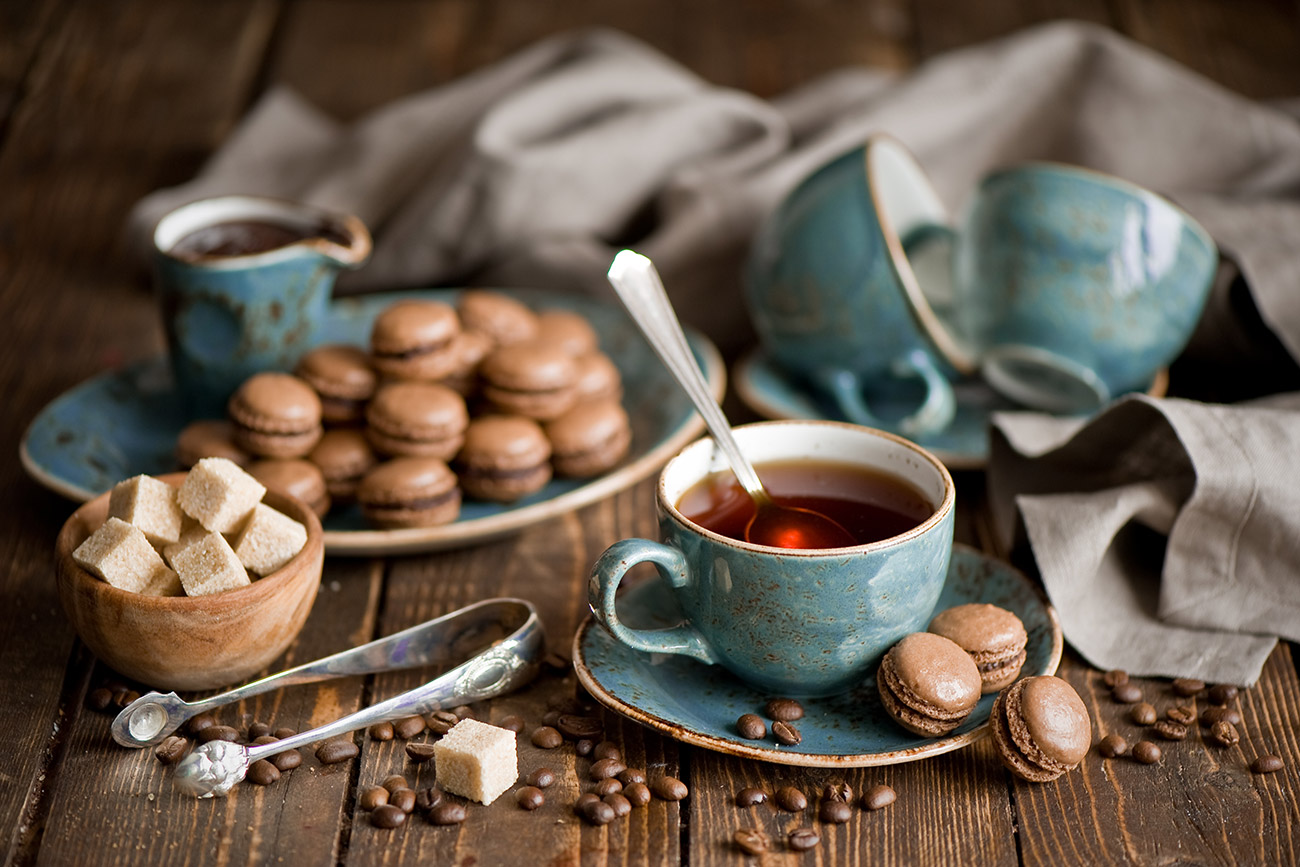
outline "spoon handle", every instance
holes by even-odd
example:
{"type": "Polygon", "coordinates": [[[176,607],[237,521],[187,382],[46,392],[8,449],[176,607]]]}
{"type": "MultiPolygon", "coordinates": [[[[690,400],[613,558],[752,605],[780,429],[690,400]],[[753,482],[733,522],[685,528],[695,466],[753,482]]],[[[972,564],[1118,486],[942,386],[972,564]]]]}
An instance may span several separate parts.
{"type": "Polygon", "coordinates": [[[765,502],[769,498],[751,464],[742,454],[726,419],[698,367],[656,269],[650,259],[630,250],[622,250],[616,256],[607,274],[608,280],[658,356],[685,390],[702,417],[717,446],[722,450],[741,485],[751,497],[765,502]]]}

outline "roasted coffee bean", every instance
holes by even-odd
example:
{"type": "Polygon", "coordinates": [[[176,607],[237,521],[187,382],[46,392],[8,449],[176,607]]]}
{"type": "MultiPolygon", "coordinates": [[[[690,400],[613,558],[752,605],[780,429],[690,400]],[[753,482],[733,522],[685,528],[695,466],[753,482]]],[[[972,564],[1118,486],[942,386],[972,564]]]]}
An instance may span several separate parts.
{"type": "Polygon", "coordinates": [[[283,773],[298,767],[302,761],[302,757],[299,749],[290,749],[274,755],[269,760],[283,773]]]}
{"type": "Polygon", "coordinates": [[[1136,761],[1145,764],[1153,764],[1159,762],[1162,757],[1162,752],[1159,746],[1151,741],[1142,740],[1133,746],[1131,754],[1136,761]]]}
{"type": "Polygon", "coordinates": [[[599,781],[593,788],[593,792],[603,798],[610,794],[621,793],[623,789],[623,784],[613,776],[599,781]]]}
{"type": "Polygon", "coordinates": [[[500,727],[515,733],[521,732],[524,726],[524,721],[520,716],[512,714],[502,718],[498,724],[500,727]]]}
{"type": "Polygon", "coordinates": [[[622,793],[629,801],[633,807],[639,807],[644,806],[649,803],[652,798],[652,794],[648,786],[643,782],[635,782],[626,784],[622,793]]]}
{"type": "Polygon", "coordinates": [[[780,809],[790,812],[802,812],[807,806],[807,798],[803,792],[792,786],[786,786],[777,790],[774,799],[776,804],[780,809]]]}
{"type": "Polygon", "coordinates": [[[1155,707],[1149,703],[1145,702],[1140,702],[1132,707],[1129,714],[1132,722],[1138,725],[1151,725],[1157,720],[1158,716],[1155,707]]]}
{"type": "Polygon", "coordinates": [[[137,691],[128,689],[114,694],[114,703],[120,708],[125,708],[140,698],[141,694],[137,691]]]}
{"type": "Polygon", "coordinates": [[[656,779],[651,785],[651,791],[657,797],[666,801],[681,801],[689,795],[688,787],[680,780],[670,776],[664,776],[656,779]]]}
{"type": "Polygon", "coordinates": [[[274,730],[272,733],[278,740],[283,740],[298,734],[295,729],[287,727],[282,727],[274,730]]]}
{"type": "Polygon", "coordinates": [[[541,789],[534,786],[524,786],[517,791],[516,796],[516,801],[519,807],[528,811],[532,811],[537,809],[544,805],[545,801],[545,797],[541,789]]]}
{"type": "Polygon", "coordinates": [[[851,817],[851,806],[848,802],[829,800],[823,800],[819,806],[818,815],[821,822],[828,824],[840,824],[847,823],[851,817]]]}
{"type": "Polygon", "coordinates": [[[1185,726],[1189,726],[1196,721],[1197,717],[1194,708],[1190,706],[1177,706],[1168,709],[1165,714],[1168,719],[1185,726]]]}
{"type": "Polygon", "coordinates": [[[381,784],[390,794],[397,789],[408,787],[408,782],[404,775],[400,774],[391,774],[386,777],[381,784]]]}
{"type": "Polygon", "coordinates": [[[204,730],[217,724],[213,715],[209,713],[201,713],[188,720],[185,727],[189,734],[198,735],[204,730]]]}
{"type": "Polygon", "coordinates": [[[575,754],[581,757],[590,757],[594,750],[594,742],[590,739],[581,739],[573,743],[575,754]]]}
{"type": "Polygon", "coordinates": [[[435,748],[434,744],[426,742],[410,742],[405,745],[405,752],[409,760],[414,763],[418,764],[430,761],[435,756],[435,748]]]}
{"type": "Polygon", "coordinates": [[[616,817],[620,818],[629,814],[633,808],[629,799],[620,792],[614,792],[604,796],[602,800],[612,808],[616,817]]]}
{"type": "Polygon", "coordinates": [[[768,795],[763,789],[755,787],[746,787],[737,792],[735,799],[736,806],[741,807],[750,807],[767,802],[768,795]]]}
{"type": "Polygon", "coordinates": [[[772,720],[789,722],[801,719],[804,715],[804,708],[799,702],[793,699],[781,697],[769,700],[765,707],[765,713],[772,720]]]}
{"type": "Polygon", "coordinates": [[[466,809],[464,805],[458,802],[443,798],[433,807],[429,811],[427,815],[430,822],[436,825],[452,825],[462,823],[466,817],[466,809]]]}
{"type": "Polygon", "coordinates": [[[563,736],[555,729],[549,726],[541,726],[533,731],[531,737],[531,741],[533,745],[539,748],[548,750],[558,748],[563,742],[563,736]]]}
{"type": "Polygon", "coordinates": [[[751,740],[758,740],[766,737],[767,729],[763,719],[756,714],[747,713],[741,715],[737,720],[736,726],[738,734],[743,738],[751,740]]]}
{"type": "Polygon", "coordinates": [[[391,741],[394,737],[394,728],[392,722],[380,722],[370,726],[368,730],[368,734],[371,739],[382,742],[391,741]]]}
{"type": "Polygon", "coordinates": [[[452,712],[460,719],[474,718],[474,713],[472,708],[467,705],[461,705],[452,709],[452,712]]]}
{"type": "Polygon", "coordinates": [[[591,755],[595,760],[606,759],[622,760],[622,753],[620,748],[612,742],[608,741],[601,741],[594,746],[591,755]]]}
{"type": "Polygon", "coordinates": [[[431,732],[439,736],[444,735],[461,720],[453,713],[449,711],[437,711],[428,715],[425,722],[431,732]]]}
{"type": "Polygon", "coordinates": [[[1221,746],[1232,746],[1240,743],[1240,735],[1235,726],[1225,721],[1221,720],[1211,725],[1209,735],[1213,742],[1221,746]]]}
{"type": "Polygon", "coordinates": [[[416,794],[416,809],[422,813],[427,815],[432,809],[442,802],[444,796],[441,790],[436,787],[430,787],[420,790],[416,794]]]}
{"type": "Polygon", "coordinates": [[[583,806],[581,816],[592,825],[601,826],[606,825],[615,820],[616,816],[614,808],[600,799],[588,802],[583,806]]]}
{"type": "Polygon", "coordinates": [[[383,804],[372,810],[370,814],[370,823],[376,827],[386,829],[394,829],[403,825],[407,819],[407,814],[398,808],[390,804],[383,804]]]}
{"type": "Polygon", "coordinates": [[[889,785],[877,784],[866,791],[860,800],[861,808],[871,811],[876,811],[889,806],[896,801],[896,793],[889,785]]]}
{"type": "Polygon", "coordinates": [[[231,726],[221,725],[212,725],[202,730],[199,734],[198,738],[201,743],[207,743],[216,740],[221,740],[231,742],[238,742],[240,739],[240,734],[238,730],[231,726]]]}
{"type": "Polygon", "coordinates": [[[590,779],[594,781],[600,781],[611,777],[615,777],[627,768],[621,761],[614,759],[601,759],[592,763],[589,772],[590,779]]]}
{"type": "Polygon", "coordinates": [[[828,783],[824,788],[821,795],[822,800],[829,801],[837,801],[845,803],[850,803],[853,799],[853,789],[846,783],[842,782],[828,783]]]}
{"type": "Polygon", "coordinates": [[[260,759],[251,763],[246,773],[246,780],[257,785],[268,786],[280,779],[280,772],[276,766],[266,759],[260,759]]]}
{"type": "Polygon", "coordinates": [[[92,690],[87,694],[86,703],[87,708],[93,711],[100,712],[104,712],[112,705],[113,697],[113,692],[106,688],[101,687],[92,690]]]}
{"type": "Polygon", "coordinates": [[[316,758],[323,764],[334,764],[350,760],[359,754],[359,747],[349,739],[337,739],[327,741],[319,745],[315,751],[316,758]]]}
{"type": "Polygon", "coordinates": [[[799,828],[788,833],[787,840],[787,846],[794,851],[807,851],[817,846],[820,842],[820,838],[816,831],[810,828],[799,828]]]}
{"type": "Polygon", "coordinates": [[[394,721],[393,725],[395,736],[402,739],[407,740],[414,738],[423,733],[426,728],[426,722],[423,716],[416,715],[394,721]]]}
{"type": "Polygon", "coordinates": [[[272,735],[266,734],[267,735],[262,735],[250,741],[252,745],[263,745],[276,742],[279,740],[272,735]]]}
{"type": "Polygon", "coordinates": [[[587,792],[579,795],[572,808],[576,814],[581,815],[586,806],[593,802],[600,800],[600,797],[591,792],[587,792]]]}
{"type": "Polygon", "coordinates": [[[1238,687],[1231,684],[1218,684],[1210,689],[1208,695],[1208,699],[1211,705],[1220,706],[1226,706],[1232,701],[1236,699],[1239,693],[1238,687]]]}
{"type": "Polygon", "coordinates": [[[553,709],[546,712],[541,719],[542,725],[554,727],[558,722],[561,712],[553,709]]]}
{"type": "Polygon", "coordinates": [[[251,741],[263,736],[272,734],[272,728],[269,724],[262,722],[253,722],[248,729],[248,739],[251,741]]]}
{"type": "Polygon", "coordinates": [[[1283,768],[1283,762],[1281,758],[1276,755],[1269,754],[1260,756],[1253,760],[1250,766],[1250,770],[1254,773],[1259,774],[1270,774],[1278,771],[1283,768]]]}
{"type": "Polygon", "coordinates": [[[1239,712],[1234,708],[1212,706],[1204,711],[1200,718],[1201,724],[1207,726],[1211,726],[1216,722],[1222,721],[1227,722],[1235,726],[1239,726],[1242,720],[1239,712]]]}
{"type": "Polygon", "coordinates": [[[1152,727],[1155,732],[1161,737],[1167,740],[1178,741],[1184,740],[1187,736],[1189,731],[1189,727],[1170,719],[1164,719],[1156,722],[1152,727]]]}
{"type": "Polygon", "coordinates": [[[1103,757],[1112,758],[1124,755],[1128,750],[1128,745],[1127,741],[1123,736],[1116,733],[1112,733],[1104,737],[1098,745],[1098,751],[1103,757]]]}
{"type": "Polygon", "coordinates": [[[358,799],[358,803],[361,809],[366,810],[373,810],[378,807],[388,804],[389,798],[389,794],[388,790],[381,786],[371,786],[364,789],[361,793],[358,799]]]}
{"type": "Polygon", "coordinates": [[[399,809],[408,814],[414,810],[417,799],[417,793],[412,789],[404,787],[400,787],[392,790],[389,796],[389,804],[395,806],[399,809]]]}
{"type": "Polygon", "coordinates": [[[1125,670],[1119,669],[1113,669],[1104,673],[1103,678],[1103,682],[1107,687],[1111,689],[1129,682],[1129,675],[1125,670]]]}
{"type": "Polygon", "coordinates": [[[173,735],[166,738],[155,747],[154,753],[157,759],[167,765],[174,765],[188,752],[190,744],[188,739],[173,735]]]}
{"type": "Polygon", "coordinates": [[[745,854],[757,856],[767,851],[770,846],[770,839],[766,833],[758,829],[742,828],[735,831],[733,835],[733,844],[745,854]]]}
{"type": "Polygon", "coordinates": [[[775,721],[772,726],[772,733],[777,742],[783,745],[795,745],[800,743],[802,739],[801,735],[797,728],[791,723],[783,721],[775,721]]]}
{"type": "Polygon", "coordinates": [[[1127,704],[1132,704],[1141,701],[1142,697],[1142,690],[1134,683],[1130,682],[1126,682],[1116,686],[1112,690],[1112,698],[1117,702],[1127,704]]]}
{"type": "Polygon", "coordinates": [[[1177,678],[1172,681],[1171,686],[1172,690],[1178,695],[1184,697],[1190,697],[1196,695],[1205,689],[1206,685],[1203,680],[1188,678],[1177,678]]]}
{"type": "Polygon", "coordinates": [[[555,726],[566,739],[573,741],[587,739],[595,741],[603,734],[604,728],[603,720],[599,718],[569,714],[561,714],[555,726]]]}
{"type": "Polygon", "coordinates": [[[637,768],[627,768],[618,774],[618,780],[626,786],[636,782],[646,783],[646,776],[644,770],[637,768]]]}
{"type": "Polygon", "coordinates": [[[542,766],[530,773],[526,779],[528,785],[539,788],[547,788],[554,784],[556,780],[556,773],[550,767],[542,766]]]}

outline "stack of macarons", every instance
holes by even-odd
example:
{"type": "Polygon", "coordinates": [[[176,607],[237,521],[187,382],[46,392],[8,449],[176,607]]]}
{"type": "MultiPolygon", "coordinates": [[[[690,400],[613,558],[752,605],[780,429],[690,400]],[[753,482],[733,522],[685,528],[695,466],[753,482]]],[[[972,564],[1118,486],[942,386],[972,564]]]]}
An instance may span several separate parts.
{"type": "Polygon", "coordinates": [[[374,318],[368,347],[334,344],[316,347],[301,358],[293,374],[270,372],[253,375],[229,401],[228,420],[202,420],[184,429],[177,443],[177,456],[185,466],[216,453],[255,466],[271,486],[308,496],[317,509],[356,500],[372,523],[382,527],[427,526],[456,520],[462,488],[466,497],[509,503],[541,490],[554,475],[582,478],[603,474],[623,459],[631,445],[631,423],[621,405],[622,385],[619,369],[599,348],[598,335],[584,316],[569,310],[535,311],[510,295],[488,290],[465,290],[453,304],[417,297],[392,304],[374,318]],[[447,473],[428,462],[443,462],[447,473]]]}

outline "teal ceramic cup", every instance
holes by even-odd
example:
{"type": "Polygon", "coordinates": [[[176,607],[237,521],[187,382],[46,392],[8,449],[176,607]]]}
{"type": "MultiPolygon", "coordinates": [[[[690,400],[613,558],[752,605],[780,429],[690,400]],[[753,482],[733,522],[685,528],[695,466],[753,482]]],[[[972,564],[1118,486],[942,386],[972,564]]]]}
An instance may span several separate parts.
{"type": "Polygon", "coordinates": [[[846,423],[807,421],[758,423],[735,429],[741,450],[758,465],[809,458],[866,467],[891,475],[914,488],[935,507],[931,515],[911,530],[876,543],[836,549],[796,550],[758,546],[713,532],[688,520],[676,507],[683,494],[697,482],[727,465],[708,437],[690,445],[669,462],[659,477],[656,500],[661,541],[626,539],[611,545],[593,566],[587,594],[595,618],[618,641],[648,654],[678,654],[725,667],[738,677],[774,695],[818,696],[838,693],[867,681],[882,654],[905,634],[925,628],[944,584],[952,548],[955,493],[952,478],[939,460],[915,444],[891,434],[846,423]],[[652,562],[661,580],[668,582],[687,619],[677,627],[659,630],[637,630],[619,620],[616,598],[620,583],[631,566],[652,562]]]}
{"type": "Polygon", "coordinates": [[[1164,198],[1128,182],[1095,171],[1063,165],[1030,162],[988,175],[977,188],[956,236],[953,279],[961,333],[979,348],[981,373],[992,387],[1026,406],[1054,412],[1088,412],[1126,392],[1146,389],[1159,371],[1183,351],[1201,315],[1217,268],[1217,251],[1211,237],[1188,214],[1164,198]]]}
{"type": "Polygon", "coordinates": [[[358,218],[293,203],[248,196],[231,196],[192,202],[164,216],[154,231],[155,281],[174,375],[191,413],[197,416],[223,416],[227,398],[246,378],[259,371],[289,369],[314,342],[318,325],[325,319],[335,279],[341,269],[359,267],[371,252],[371,236],[358,218]],[[231,226],[268,225],[286,230],[282,238],[301,237],[266,250],[252,253],[217,252],[201,254],[181,252],[196,232],[231,226]]]}
{"type": "Polygon", "coordinates": [[[974,361],[946,330],[930,324],[937,317],[901,250],[908,237],[949,224],[948,214],[920,167],[903,146],[888,136],[874,136],[865,144],[828,163],[796,187],[762,225],[753,243],[746,271],[746,303],[764,349],[778,365],[832,397],[847,420],[866,425],[881,424],[871,407],[872,388],[898,379],[918,379],[924,386],[923,399],[905,419],[891,419],[889,426],[915,438],[939,431],[950,423],[955,407],[949,373],[974,373],[974,361]]]}

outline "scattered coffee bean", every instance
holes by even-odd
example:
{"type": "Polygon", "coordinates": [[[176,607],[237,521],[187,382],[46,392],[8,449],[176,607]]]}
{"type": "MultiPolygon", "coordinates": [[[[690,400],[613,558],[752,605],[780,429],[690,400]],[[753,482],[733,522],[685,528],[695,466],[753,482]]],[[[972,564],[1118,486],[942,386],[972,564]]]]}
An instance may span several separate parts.
{"type": "Polygon", "coordinates": [[[531,737],[531,741],[533,745],[539,748],[548,750],[558,748],[563,742],[563,737],[557,730],[549,726],[541,726],[533,731],[531,737]]]}
{"type": "Polygon", "coordinates": [[[528,811],[532,811],[537,809],[544,805],[545,797],[541,789],[531,785],[520,788],[516,794],[516,801],[519,807],[528,811]]]}
{"type": "Polygon", "coordinates": [[[263,722],[253,722],[248,729],[248,738],[250,741],[266,735],[271,735],[272,731],[272,727],[268,724],[263,722]]]}
{"type": "Polygon", "coordinates": [[[436,825],[452,825],[462,823],[466,816],[466,810],[464,804],[444,798],[430,809],[427,815],[430,822],[436,825]]]}
{"type": "Polygon", "coordinates": [[[1117,702],[1125,704],[1132,704],[1141,701],[1142,697],[1142,690],[1134,683],[1130,682],[1126,682],[1116,686],[1112,690],[1112,698],[1117,702]]]}
{"type": "Polygon", "coordinates": [[[847,823],[851,817],[851,806],[847,802],[831,800],[824,800],[819,804],[818,816],[820,821],[826,824],[840,824],[847,823]]]}
{"type": "Polygon", "coordinates": [[[592,753],[593,758],[598,759],[609,759],[622,760],[622,753],[620,748],[612,742],[608,741],[602,741],[594,746],[592,753]]]}
{"type": "Polygon", "coordinates": [[[425,722],[430,731],[439,736],[443,736],[461,720],[451,711],[440,710],[432,713],[427,716],[425,722]]]}
{"type": "Polygon", "coordinates": [[[551,768],[543,766],[536,769],[526,778],[526,782],[531,786],[544,789],[549,787],[555,783],[556,779],[556,774],[551,768]]]}
{"type": "Polygon", "coordinates": [[[772,733],[777,742],[783,745],[795,745],[801,742],[802,738],[800,733],[796,727],[791,723],[777,720],[772,726],[772,733]]]}
{"type": "Polygon", "coordinates": [[[297,734],[297,730],[287,727],[282,727],[276,729],[271,733],[279,740],[284,740],[297,734]]]}
{"type": "Polygon", "coordinates": [[[889,785],[877,784],[866,791],[860,800],[860,804],[865,810],[876,811],[888,807],[896,801],[896,793],[889,785]]]}
{"type": "Polygon", "coordinates": [[[394,738],[394,728],[391,722],[380,722],[369,727],[368,732],[369,737],[374,740],[383,742],[390,741],[394,738]]]}
{"type": "Polygon", "coordinates": [[[1239,693],[1238,687],[1231,684],[1218,684],[1210,689],[1208,695],[1208,699],[1211,705],[1220,706],[1225,706],[1237,698],[1239,693]]]}
{"type": "Polygon", "coordinates": [[[621,793],[623,789],[623,785],[617,778],[611,777],[600,781],[594,786],[592,791],[599,796],[603,798],[610,794],[621,793]]]}
{"type": "Polygon", "coordinates": [[[1132,707],[1129,714],[1132,722],[1138,725],[1151,725],[1157,720],[1158,716],[1155,707],[1149,703],[1145,702],[1140,702],[1132,707]]]}
{"type": "Polygon", "coordinates": [[[515,733],[521,732],[524,726],[524,721],[520,716],[511,714],[499,720],[498,726],[515,733]]]}
{"type": "Polygon", "coordinates": [[[756,714],[747,713],[741,715],[737,720],[736,726],[738,734],[743,738],[750,740],[758,740],[766,737],[767,729],[763,719],[756,714]]]}
{"type": "Polygon", "coordinates": [[[298,749],[290,749],[274,755],[269,760],[283,773],[298,767],[302,761],[302,756],[298,749]]]}
{"type": "Polygon", "coordinates": [[[92,690],[87,694],[86,703],[87,708],[93,711],[100,712],[106,711],[112,704],[113,696],[113,692],[106,688],[101,687],[92,690]]]}
{"type": "Polygon", "coordinates": [[[201,743],[207,743],[216,740],[221,740],[231,742],[238,742],[240,739],[240,734],[238,730],[231,726],[223,725],[213,725],[204,729],[199,733],[198,738],[201,743]]]}
{"type": "Polygon", "coordinates": [[[349,739],[328,740],[319,745],[315,751],[316,758],[323,764],[334,764],[350,760],[359,754],[359,747],[349,739]]]}
{"type": "Polygon", "coordinates": [[[628,798],[620,792],[606,794],[602,800],[612,808],[616,817],[620,818],[629,814],[633,808],[632,804],[628,798]]]}
{"type": "Polygon", "coordinates": [[[638,768],[627,768],[619,774],[617,778],[626,786],[636,782],[646,783],[646,776],[644,771],[638,768]]]}
{"type": "Polygon", "coordinates": [[[759,855],[767,851],[770,846],[770,839],[766,833],[758,829],[742,828],[735,831],[733,835],[733,842],[736,848],[749,855],[759,855]]]}
{"type": "Polygon", "coordinates": [[[787,786],[776,790],[774,801],[780,809],[790,812],[802,812],[807,806],[807,798],[802,791],[792,786],[787,786]]]}
{"type": "Polygon", "coordinates": [[[845,803],[850,803],[853,799],[853,791],[851,786],[843,782],[828,783],[824,788],[821,795],[822,800],[827,801],[837,801],[845,803]]]}
{"type": "Polygon", "coordinates": [[[265,759],[259,759],[250,764],[244,778],[255,785],[268,786],[280,779],[280,772],[271,762],[265,759]]]}
{"type": "Polygon", "coordinates": [[[1281,758],[1276,755],[1269,754],[1260,756],[1253,760],[1250,766],[1250,770],[1254,773],[1259,774],[1270,774],[1278,771],[1283,768],[1283,762],[1281,758]]]}
{"type": "Polygon", "coordinates": [[[410,761],[417,764],[428,762],[435,756],[435,748],[434,744],[426,742],[410,742],[405,745],[405,752],[410,761]]]}
{"type": "Polygon", "coordinates": [[[191,734],[198,735],[207,728],[216,725],[216,721],[213,715],[209,713],[200,713],[189,720],[186,724],[186,730],[191,734]]]}
{"type": "Polygon", "coordinates": [[[167,765],[174,765],[187,753],[190,745],[188,740],[183,737],[173,735],[166,738],[156,746],[154,752],[157,759],[167,765]]]}
{"type": "Polygon", "coordinates": [[[560,715],[560,711],[556,710],[550,710],[545,713],[541,719],[542,725],[554,727],[558,722],[560,715]]]}
{"type": "Polygon", "coordinates": [[[426,815],[443,801],[444,797],[442,791],[436,787],[428,787],[417,792],[416,797],[416,809],[426,815]]]}
{"type": "Polygon", "coordinates": [[[114,694],[114,703],[120,708],[125,708],[141,697],[141,694],[135,690],[125,690],[114,694]]]}
{"type": "Polygon", "coordinates": [[[790,849],[794,851],[807,851],[817,846],[820,842],[820,838],[816,831],[809,828],[799,828],[790,832],[787,837],[787,844],[790,849]]]}
{"type": "Polygon", "coordinates": [[[1112,733],[1104,737],[1098,745],[1098,751],[1103,757],[1112,758],[1124,755],[1128,750],[1128,745],[1127,741],[1123,736],[1116,733],[1112,733]]]}
{"type": "Polygon", "coordinates": [[[404,787],[399,787],[391,791],[388,804],[395,806],[403,812],[409,814],[414,810],[417,800],[417,793],[412,789],[404,787]]]}
{"type": "Polygon", "coordinates": [[[657,797],[666,801],[680,801],[686,798],[689,793],[687,786],[679,779],[669,776],[664,776],[656,779],[651,785],[651,791],[657,797]]]}
{"type": "Polygon", "coordinates": [[[358,799],[358,803],[361,809],[366,810],[372,810],[380,806],[388,804],[389,798],[389,794],[388,790],[381,786],[371,786],[364,789],[361,793],[358,799]]]}
{"type": "Polygon", "coordinates": [[[1190,706],[1178,706],[1167,709],[1166,713],[1166,717],[1171,720],[1185,726],[1189,726],[1196,721],[1197,717],[1194,708],[1190,706]]]}
{"type": "Polygon", "coordinates": [[[1221,746],[1234,746],[1240,742],[1240,735],[1235,726],[1225,720],[1221,720],[1211,725],[1209,735],[1213,742],[1221,746]]]}
{"type": "Polygon", "coordinates": [[[1198,679],[1186,678],[1177,678],[1172,681],[1171,687],[1176,694],[1183,697],[1190,697],[1196,695],[1205,689],[1206,685],[1204,681],[1198,679]]]}
{"type": "Polygon", "coordinates": [[[768,794],[763,789],[755,787],[746,787],[737,792],[735,799],[736,806],[741,807],[751,807],[768,801],[768,794]]]}
{"type": "Polygon", "coordinates": [[[652,796],[649,787],[643,782],[635,782],[625,785],[622,795],[627,798],[633,807],[640,807],[648,804],[652,796]]]}
{"type": "Polygon", "coordinates": [[[395,806],[388,804],[383,804],[372,810],[370,814],[370,823],[376,827],[387,829],[394,829],[400,827],[406,822],[407,814],[395,806]]]}
{"type": "Polygon", "coordinates": [[[402,774],[391,774],[385,778],[381,785],[391,793],[399,788],[404,788],[408,787],[408,781],[402,774]]]}
{"type": "Polygon", "coordinates": [[[270,743],[274,743],[279,740],[272,735],[266,734],[256,738],[251,741],[251,745],[265,745],[270,743]]]}
{"type": "Polygon", "coordinates": [[[1103,678],[1103,682],[1107,687],[1111,689],[1129,682],[1129,675],[1125,670],[1119,669],[1113,669],[1104,673],[1103,678]]]}
{"type": "Polygon", "coordinates": [[[395,736],[402,739],[407,740],[414,738],[423,733],[426,728],[426,722],[423,716],[416,715],[394,721],[393,725],[395,736]]]}
{"type": "Polygon", "coordinates": [[[1201,724],[1207,726],[1211,726],[1216,722],[1222,721],[1227,722],[1235,726],[1239,726],[1242,720],[1240,714],[1236,709],[1225,707],[1212,706],[1204,711],[1200,718],[1201,724]]]}
{"type": "Polygon", "coordinates": [[[599,718],[567,714],[561,714],[555,726],[566,739],[573,740],[590,739],[594,741],[602,735],[604,730],[603,720],[599,718]]]}
{"type": "Polygon", "coordinates": [[[1159,762],[1162,757],[1162,752],[1159,746],[1151,741],[1142,740],[1133,746],[1131,753],[1134,759],[1143,764],[1153,764],[1159,762]]]}
{"type": "Polygon", "coordinates": [[[589,739],[581,739],[575,742],[574,747],[575,754],[581,757],[587,757],[591,755],[594,749],[594,742],[589,739]]]}
{"type": "Polygon", "coordinates": [[[592,763],[589,772],[590,779],[594,781],[600,781],[611,777],[615,777],[627,768],[621,761],[614,759],[601,759],[592,763]]]}
{"type": "Polygon", "coordinates": [[[772,720],[789,722],[801,719],[805,712],[803,707],[797,700],[781,697],[768,700],[765,709],[766,715],[772,720]]]}
{"type": "Polygon", "coordinates": [[[573,806],[573,810],[577,815],[581,816],[584,810],[590,803],[601,800],[600,797],[591,792],[587,792],[579,795],[573,806]]]}
{"type": "Polygon", "coordinates": [[[462,720],[469,718],[474,718],[474,713],[472,708],[467,705],[461,705],[452,709],[452,711],[457,718],[462,720]]]}
{"type": "Polygon", "coordinates": [[[1176,741],[1184,740],[1187,736],[1189,731],[1189,727],[1170,719],[1163,719],[1156,722],[1152,728],[1159,736],[1167,740],[1176,741]]]}
{"type": "Polygon", "coordinates": [[[612,806],[597,798],[596,800],[584,803],[581,813],[582,817],[592,825],[601,826],[611,823],[616,817],[615,811],[612,806]]]}

